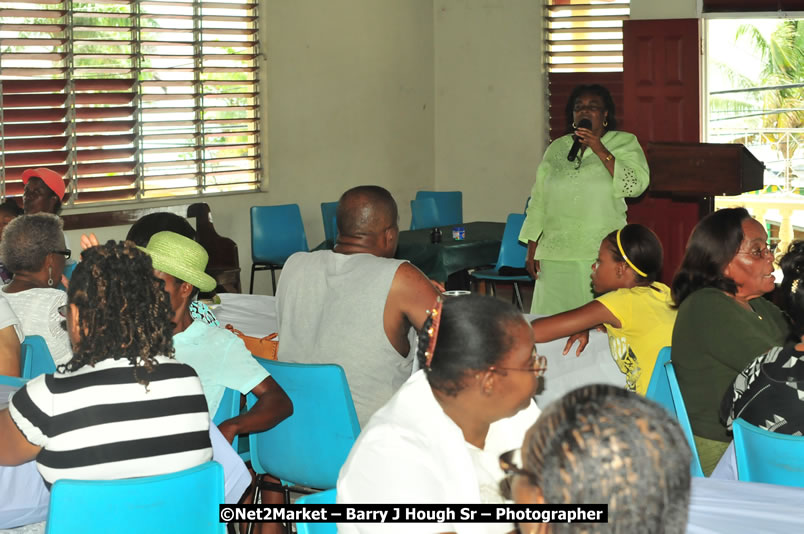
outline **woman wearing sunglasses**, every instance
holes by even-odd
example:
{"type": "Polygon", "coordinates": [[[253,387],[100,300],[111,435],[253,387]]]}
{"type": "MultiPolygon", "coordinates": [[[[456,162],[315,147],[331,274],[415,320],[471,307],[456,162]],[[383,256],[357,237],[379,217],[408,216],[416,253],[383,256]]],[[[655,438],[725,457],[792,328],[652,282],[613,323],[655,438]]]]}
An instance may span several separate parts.
{"type": "MultiPolygon", "coordinates": [[[[338,503],[502,503],[499,485],[504,475],[497,462],[500,453],[520,444],[525,431],[538,418],[539,410],[531,399],[540,387],[546,367],[545,359],[535,353],[532,328],[512,305],[493,298],[473,295],[447,299],[441,307],[439,300],[420,332],[417,357],[421,367],[380,410],[374,414],[358,439],[340,473],[337,488],[338,503]]],[[[446,523],[437,524],[339,524],[339,533],[419,532],[440,533],[511,532],[514,526],[510,524],[446,523]]]]}
{"type": "Polygon", "coordinates": [[[11,281],[0,289],[20,321],[25,336],[36,335],[43,337],[54,361],[57,366],[70,360],[72,356],[68,334],[62,327],[63,318],[57,310],[68,302],[66,293],[58,288],[66,262],[71,256],[70,250],[66,249],[61,218],[46,212],[32,215],[22,215],[11,221],[5,228],[0,246],[0,259],[14,275],[11,281]]]}
{"type": "Polygon", "coordinates": [[[690,489],[690,449],[676,420],[661,406],[626,390],[609,385],[595,384],[576,389],[548,406],[527,434],[521,447],[522,464],[516,459],[518,450],[503,454],[499,459],[501,468],[507,473],[511,495],[517,504],[546,504],[551,505],[593,503],[608,505],[608,523],[565,524],[523,523],[518,526],[522,534],[557,534],[581,532],[682,534],[686,529],[690,489]]]}

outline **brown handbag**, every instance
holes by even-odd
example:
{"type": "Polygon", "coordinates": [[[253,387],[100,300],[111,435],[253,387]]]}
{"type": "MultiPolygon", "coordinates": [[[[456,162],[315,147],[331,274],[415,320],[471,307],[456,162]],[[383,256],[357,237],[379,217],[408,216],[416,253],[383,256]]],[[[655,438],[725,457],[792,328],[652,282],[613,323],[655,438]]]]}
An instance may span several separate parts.
{"type": "Polygon", "coordinates": [[[233,333],[243,340],[247,349],[255,356],[266,359],[277,360],[278,343],[275,339],[279,334],[273,333],[267,336],[260,338],[249,336],[237,329],[232,324],[228,324],[224,327],[233,333]]]}

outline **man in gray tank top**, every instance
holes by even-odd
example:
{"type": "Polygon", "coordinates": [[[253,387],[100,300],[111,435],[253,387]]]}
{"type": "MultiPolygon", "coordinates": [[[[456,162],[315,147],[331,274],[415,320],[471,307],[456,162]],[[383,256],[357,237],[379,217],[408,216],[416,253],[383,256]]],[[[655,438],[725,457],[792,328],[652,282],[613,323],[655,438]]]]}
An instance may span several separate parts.
{"type": "Polygon", "coordinates": [[[342,194],[337,210],[338,235],[334,250],[296,253],[288,259],[282,271],[276,296],[279,327],[279,360],[304,363],[335,363],[344,367],[361,426],[365,425],[372,414],[385,403],[410,375],[415,351],[408,336],[411,328],[420,329],[440,292],[418,269],[406,261],[393,259],[398,239],[397,206],[389,192],[380,186],[358,186],[342,194]]]}

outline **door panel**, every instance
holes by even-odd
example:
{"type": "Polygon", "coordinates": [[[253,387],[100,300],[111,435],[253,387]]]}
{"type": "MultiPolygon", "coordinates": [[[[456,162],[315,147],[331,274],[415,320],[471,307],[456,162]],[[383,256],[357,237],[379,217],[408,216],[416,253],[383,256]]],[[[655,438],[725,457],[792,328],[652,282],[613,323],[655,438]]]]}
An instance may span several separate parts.
{"type": "MultiPolygon", "coordinates": [[[[627,130],[635,134],[644,147],[650,141],[700,142],[700,24],[698,19],[674,19],[670,20],[632,20],[624,22],[624,116],[627,130]]],[[[665,258],[662,280],[668,284],[681,261],[688,237],[701,215],[707,209],[708,201],[698,198],[680,199],[654,194],[649,191],[642,198],[629,202],[628,222],[644,224],[656,232],[664,246],[665,258]]]]}

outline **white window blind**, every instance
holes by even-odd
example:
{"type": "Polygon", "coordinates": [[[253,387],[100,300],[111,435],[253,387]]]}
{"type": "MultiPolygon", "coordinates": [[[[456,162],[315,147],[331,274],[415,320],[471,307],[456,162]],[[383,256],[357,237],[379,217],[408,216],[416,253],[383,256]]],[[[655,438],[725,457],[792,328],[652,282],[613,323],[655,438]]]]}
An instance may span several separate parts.
{"type": "Polygon", "coordinates": [[[22,195],[21,173],[25,168],[45,166],[62,173],[69,182],[70,204],[155,198],[258,189],[259,185],[258,25],[257,0],[102,0],[94,2],[20,0],[0,3],[0,186],[2,194],[12,197],[22,195]]]}
{"type": "Polygon", "coordinates": [[[546,59],[549,72],[613,72],[622,71],[622,22],[628,19],[630,12],[630,0],[547,0],[546,12],[546,59]]]}

